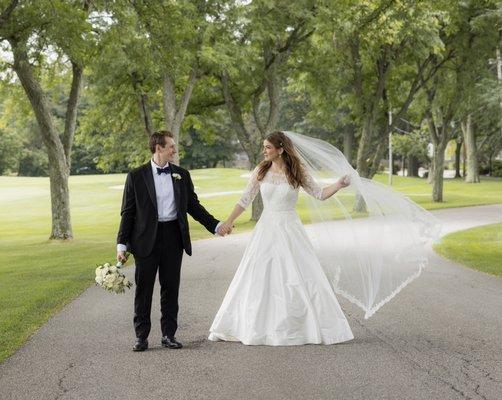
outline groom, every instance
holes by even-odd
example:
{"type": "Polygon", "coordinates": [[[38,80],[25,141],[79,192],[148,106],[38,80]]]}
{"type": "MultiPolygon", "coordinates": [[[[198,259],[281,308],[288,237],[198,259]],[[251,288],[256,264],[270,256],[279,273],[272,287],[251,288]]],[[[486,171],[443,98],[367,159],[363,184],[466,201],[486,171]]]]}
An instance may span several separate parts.
{"type": "Polygon", "coordinates": [[[151,326],[150,318],[153,288],[158,269],[161,289],[161,312],[162,346],[177,349],[183,346],[174,336],[177,329],[178,297],[183,249],[188,255],[192,254],[187,213],[213,233],[224,235],[230,233],[231,228],[219,222],[199,203],[189,172],[182,168],[173,164],[176,148],[172,133],[165,131],[152,133],[149,142],[152,158],[148,163],[129,172],[126,179],[121,210],[121,220],[117,240],[117,260],[124,262],[126,258],[126,250],[134,255],[136,267],[135,272],[134,326],[137,338],[133,347],[133,351],[145,351],[148,347],[148,337],[151,326]]]}

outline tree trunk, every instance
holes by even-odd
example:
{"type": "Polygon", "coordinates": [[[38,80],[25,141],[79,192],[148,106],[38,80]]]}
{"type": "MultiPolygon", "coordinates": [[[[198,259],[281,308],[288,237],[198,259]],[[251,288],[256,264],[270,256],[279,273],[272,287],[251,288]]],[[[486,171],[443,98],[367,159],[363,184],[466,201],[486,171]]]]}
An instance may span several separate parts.
{"type": "Polygon", "coordinates": [[[56,147],[51,148],[47,148],[49,157],[49,171],[50,185],[51,201],[52,223],[52,231],[49,239],[69,239],[73,238],[71,220],[69,194],[68,179],[70,171],[66,164],[66,160],[63,154],[59,153],[56,147]]]}
{"type": "Polygon", "coordinates": [[[462,161],[463,159],[462,168],[462,176],[465,177],[466,175],[466,158],[467,160],[466,149],[465,142],[463,143],[462,152],[462,161]]]}
{"type": "MultiPolygon", "coordinates": [[[[173,134],[176,147],[179,147],[179,136],[182,124],[185,118],[186,112],[197,78],[196,71],[194,67],[190,72],[187,85],[186,86],[178,106],[177,106],[175,86],[174,78],[169,71],[164,72],[163,85],[163,104],[164,118],[167,130],[173,134]]],[[[179,153],[175,154],[174,164],[179,165],[179,153]]]]}
{"type": "Polygon", "coordinates": [[[433,178],[435,167],[435,163],[434,156],[433,154],[432,160],[431,158],[428,174],[427,179],[428,184],[432,184],[433,182],[433,178]]]}
{"type": "Polygon", "coordinates": [[[143,93],[138,95],[138,105],[142,122],[143,122],[147,135],[150,136],[154,133],[154,129],[151,116],[150,110],[148,104],[148,98],[147,94],[143,93]]]}
{"type": "MultiPolygon", "coordinates": [[[[438,108],[437,112],[440,116],[441,126],[436,125],[431,108],[426,111],[426,119],[429,132],[434,147],[433,152],[432,166],[429,177],[433,186],[432,195],[433,202],[443,202],[443,182],[444,166],[445,150],[449,141],[451,138],[451,130],[449,127],[451,121],[453,117],[453,110],[450,103],[445,113],[441,108],[438,108]]],[[[432,107],[432,102],[436,91],[428,91],[429,108],[432,107]]]]}
{"type": "Polygon", "coordinates": [[[373,121],[370,115],[365,118],[365,119],[361,135],[359,142],[357,156],[356,160],[357,164],[357,169],[360,176],[366,178],[370,176],[369,162],[369,158],[371,143],[371,137],[373,129],[373,121]]]}
{"type": "Polygon", "coordinates": [[[418,176],[419,165],[418,160],[416,156],[411,155],[409,156],[408,157],[408,176],[411,177],[418,177],[419,175],[418,176]]]}
{"type": "Polygon", "coordinates": [[[78,101],[81,89],[82,68],[73,68],[73,74],[72,87],[66,117],[65,131],[62,141],[53,122],[50,102],[36,78],[29,60],[26,47],[26,42],[20,42],[13,40],[9,40],[13,51],[14,61],[13,67],[32,106],[48,156],[52,215],[52,232],[49,239],[69,239],[73,237],[71,224],[68,179],[70,171],[69,155],[72,147],[78,101]]]}
{"type": "MultiPolygon", "coordinates": [[[[278,102],[277,91],[272,90],[272,93],[269,92],[269,104],[270,108],[267,122],[262,124],[259,118],[258,111],[258,107],[256,93],[253,102],[253,117],[257,126],[262,125],[262,130],[258,129],[253,129],[244,123],[244,113],[233,93],[230,86],[231,84],[228,74],[224,73],[220,78],[223,93],[226,105],[230,115],[232,127],[234,128],[240,143],[248,158],[252,167],[258,164],[260,156],[261,142],[266,129],[270,130],[275,128],[275,123],[279,105],[278,102]]],[[[256,221],[260,218],[264,206],[259,192],[252,204],[252,215],[251,220],[256,221]]]]}
{"type": "Polygon", "coordinates": [[[62,140],[68,170],[71,171],[71,159],[72,147],[74,140],[74,135],[77,123],[78,106],[80,101],[80,95],[82,90],[83,72],[83,67],[72,61],[72,81],[69,99],[65,119],[65,128],[62,140]]]}
{"type": "Polygon", "coordinates": [[[343,152],[345,157],[349,163],[350,164],[352,164],[352,156],[354,141],[354,132],[351,126],[350,125],[348,130],[344,132],[343,141],[343,152]]]}
{"type": "Polygon", "coordinates": [[[434,146],[433,153],[433,167],[430,172],[431,182],[433,186],[432,199],[435,202],[443,202],[443,181],[444,167],[445,151],[448,143],[451,138],[451,132],[449,127],[453,113],[450,107],[447,112],[442,114],[444,117],[440,119],[443,126],[439,127],[435,124],[432,114],[429,109],[426,118],[430,135],[434,146]]]}
{"type": "Polygon", "coordinates": [[[379,141],[375,151],[374,149],[374,154],[368,174],[366,177],[370,179],[377,173],[380,166],[380,162],[384,157],[385,152],[388,147],[388,133],[384,128],[383,133],[383,137],[379,141]]]}
{"type": "Polygon", "coordinates": [[[479,173],[479,169],[477,157],[477,152],[476,139],[473,127],[471,114],[469,114],[466,120],[462,122],[461,126],[464,137],[467,159],[467,174],[465,178],[465,183],[480,183],[479,173]]]}
{"type": "Polygon", "coordinates": [[[229,113],[232,127],[236,134],[240,144],[247,155],[251,164],[254,165],[257,153],[258,153],[253,132],[248,131],[244,122],[243,116],[243,112],[239,104],[236,100],[230,88],[230,80],[227,74],[223,73],[220,77],[224,99],[229,113]]]}
{"type": "Polygon", "coordinates": [[[436,147],[434,149],[434,163],[435,167],[433,173],[433,185],[432,200],[435,202],[443,202],[443,181],[444,165],[444,161],[446,145],[441,143],[436,147]]]}
{"type": "Polygon", "coordinates": [[[459,178],[461,177],[460,172],[460,162],[461,156],[462,142],[461,140],[457,140],[456,142],[455,157],[455,178],[459,178]]]}
{"type": "Polygon", "coordinates": [[[148,94],[144,92],[141,86],[141,79],[136,72],[131,72],[130,75],[132,83],[133,88],[136,93],[137,98],[138,102],[138,108],[142,125],[144,126],[146,134],[149,136],[154,133],[154,129],[152,121],[150,109],[148,99],[148,94]]]}

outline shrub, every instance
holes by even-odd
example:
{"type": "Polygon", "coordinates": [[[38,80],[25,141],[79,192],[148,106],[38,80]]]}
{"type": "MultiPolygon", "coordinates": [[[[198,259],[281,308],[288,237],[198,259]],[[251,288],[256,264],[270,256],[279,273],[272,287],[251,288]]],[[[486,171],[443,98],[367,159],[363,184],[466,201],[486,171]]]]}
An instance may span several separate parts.
{"type": "Polygon", "coordinates": [[[492,176],[497,177],[502,177],[502,160],[494,160],[492,163],[492,176]]]}

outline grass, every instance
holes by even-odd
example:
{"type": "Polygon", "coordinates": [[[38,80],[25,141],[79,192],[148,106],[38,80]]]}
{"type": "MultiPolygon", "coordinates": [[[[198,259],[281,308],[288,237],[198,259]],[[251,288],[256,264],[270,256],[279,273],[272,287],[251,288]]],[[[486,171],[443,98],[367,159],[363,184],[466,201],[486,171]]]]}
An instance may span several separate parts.
{"type": "MultiPolygon", "coordinates": [[[[405,194],[415,202],[419,204],[423,207],[430,210],[437,209],[502,203],[502,178],[494,178],[482,177],[482,182],[479,184],[467,184],[461,178],[444,180],[443,202],[439,203],[432,202],[431,198],[432,186],[427,184],[425,179],[393,176],[393,188],[396,190],[405,194]]],[[[386,185],[388,180],[388,175],[376,175],[375,180],[386,185]]]]}
{"type": "MultiPolygon", "coordinates": [[[[91,176],[71,176],[70,181],[72,220],[75,239],[67,242],[48,241],[51,226],[49,184],[48,178],[0,177],[0,363],[25,342],[27,338],[57,311],[92,284],[95,264],[115,259],[115,240],[119,223],[119,215],[122,193],[121,188],[125,180],[125,174],[91,176]]],[[[428,209],[502,203],[502,179],[484,179],[481,184],[466,184],[460,180],[447,180],[444,186],[445,202],[436,204],[430,202],[431,187],[422,179],[394,177],[394,189],[409,194],[412,199],[428,209]]],[[[193,171],[192,175],[198,194],[233,191],[242,191],[247,181],[246,171],[235,169],[207,169],[193,171]]],[[[226,218],[239,198],[239,192],[222,196],[207,197],[201,196],[201,202],[218,219],[226,218]]],[[[210,233],[198,224],[191,220],[191,240],[210,237],[210,233]]],[[[250,221],[250,209],[236,223],[236,232],[252,229],[254,223],[250,221]]],[[[298,203],[298,212],[304,221],[308,222],[304,201],[298,203]]],[[[387,176],[377,176],[376,180],[386,184],[387,176]]]]}
{"type": "Polygon", "coordinates": [[[449,259],[463,264],[471,268],[490,274],[502,277],[502,224],[497,224],[489,225],[470,229],[450,234],[444,237],[441,242],[433,248],[443,256],[449,259]]]}

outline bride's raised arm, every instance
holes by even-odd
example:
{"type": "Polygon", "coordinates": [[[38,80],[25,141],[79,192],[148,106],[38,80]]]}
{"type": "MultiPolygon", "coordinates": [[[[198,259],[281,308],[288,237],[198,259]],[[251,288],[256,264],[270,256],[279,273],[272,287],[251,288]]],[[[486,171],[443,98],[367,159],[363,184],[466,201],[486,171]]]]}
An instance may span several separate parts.
{"type": "Polygon", "coordinates": [[[312,176],[305,170],[305,182],[302,186],[305,191],[310,195],[317,199],[321,200],[325,200],[329,198],[335,194],[339,190],[349,185],[350,183],[348,175],[343,176],[339,178],[337,182],[331,185],[321,188],[312,176]]]}

